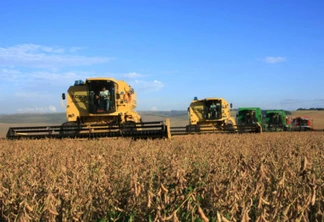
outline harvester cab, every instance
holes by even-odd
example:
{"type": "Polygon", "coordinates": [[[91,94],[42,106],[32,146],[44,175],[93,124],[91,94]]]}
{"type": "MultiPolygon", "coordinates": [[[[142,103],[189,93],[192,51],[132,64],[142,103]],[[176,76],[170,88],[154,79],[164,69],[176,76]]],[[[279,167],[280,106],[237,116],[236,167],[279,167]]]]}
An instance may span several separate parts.
{"type": "Polygon", "coordinates": [[[313,130],[312,123],[309,117],[303,116],[299,116],[301,117],[297,117],[293,118],[292,123],[292,130],[295,131],[309,131],[313,130]]]}
{"type": "Polygon", "coordinates": [[[66,115],[68,122],[73,122],[81,124],[98,124],[102,123],[113,124],[125,124],[123,123],[133,124],[141,121],[140,115],[134,110],[137,105],[136,94],[133,88],[123,81],[110,78],[89,78],[84,82],[80,80],[76,81],[74,85],[69,87],[67,94],[66,115]]]}
{"type": "Polygon", "coordinates": [[[256,132],[260,133],[264,130],[265,126],[264,127],[262,116],[262,112],[260,108],[254,107],[252,108],[239,108],[236,115],[237,119],[237,126],[238,132],[256,132]]]}
{"type": "Polygon", "coordinates": [[[291,125],[290,120],[287,116],[285,111],[283,110],[267,110],[266,113],[266,121],[267,131],[291,131],[291,125]]]}
{"type": "Polygon", "coordinates": [[[191,103],[188,109],[189,120],[189,124],[186,128],[187,132],[217,132],[234,131],[236,123],[235,124],[235,119],[231,117],[230,112],[231,107],[232,109],[232,104],[229,104],[225,99],[221,98],[207,98],[199,100],[195,97],[191,103]]]}
{"type": "Polygon", "coordinates": [[[97,77],[99,78],[89,78],[84,82],[80,80],[75,81],[74,85],[70,86],[66,94],[62,93],[62,99],[66,101],[66,115],[67,121],[61,125],[57,126],[29,127],[8,128],[7,138],[63,138],[67,137],[80,138],[115,137],[150,138],[170,138],[170,123],[169,119],[163,121],[143,122],[139,114],[134,110],[137,105],[136,94],[133,88],[123,81],[110,78],[97,77]]]}

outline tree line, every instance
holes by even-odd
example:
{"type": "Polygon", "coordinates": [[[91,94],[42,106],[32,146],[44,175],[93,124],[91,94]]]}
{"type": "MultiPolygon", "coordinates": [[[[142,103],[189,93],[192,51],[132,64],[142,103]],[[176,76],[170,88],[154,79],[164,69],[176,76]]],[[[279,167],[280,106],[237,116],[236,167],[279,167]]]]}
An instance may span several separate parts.
{"type": "Polygon", "coordinates": [[[297,111],[310,110],[314,110],[323,111],[324,109],[324,108],[298,108],[297,111]]]}

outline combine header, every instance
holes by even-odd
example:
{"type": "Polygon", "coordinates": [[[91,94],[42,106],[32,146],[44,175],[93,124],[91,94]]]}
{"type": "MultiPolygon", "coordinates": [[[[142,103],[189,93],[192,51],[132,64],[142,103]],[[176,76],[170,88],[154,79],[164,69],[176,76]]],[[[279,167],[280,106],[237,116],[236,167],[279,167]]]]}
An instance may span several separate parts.
{"type": "Polygon", "coordinates": [[[123,81],[110,78],[89,78],[84,82],[80,80],[76,81],[74,85],[69,87],[67,94],[63,93],[62,98],[63,100],[67,99],[66,108],[66,112],[67,122],[57,126],[29,127],[21,127],[9,128],[7,135],[8,139],[25,138],[87,138],[110,137],[152,138],[170,138],[170,120],[151,122],[143,122],[139,114],[134,110],[137,105],[136,94],[133,88],[123,81]]]}

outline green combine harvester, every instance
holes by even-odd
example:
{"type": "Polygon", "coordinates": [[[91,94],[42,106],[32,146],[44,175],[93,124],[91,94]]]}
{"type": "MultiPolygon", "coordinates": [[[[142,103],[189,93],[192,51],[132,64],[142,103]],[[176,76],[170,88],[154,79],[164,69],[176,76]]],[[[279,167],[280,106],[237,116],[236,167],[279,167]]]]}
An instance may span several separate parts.
{"type": "Polygon", "coordinates": [[[265,115],[265,119],[266,123],[267,131],[271,132],[286,131],[291,131],[292,128],[291,125],[289,118],[287,116],[285,111],[283,110],[267,110],[265,115]]]}
{"type": "Polygon", "coordinates": [[[262,113],[261,109],[256,107],[247,107],[245,108],[239,108],[237,112],[236,119],[237,117],[237,128],[238,132],[244,133],[247,132],[256,133],[260,133],[265,130],[265,125],[263,124],[262,113]]]}

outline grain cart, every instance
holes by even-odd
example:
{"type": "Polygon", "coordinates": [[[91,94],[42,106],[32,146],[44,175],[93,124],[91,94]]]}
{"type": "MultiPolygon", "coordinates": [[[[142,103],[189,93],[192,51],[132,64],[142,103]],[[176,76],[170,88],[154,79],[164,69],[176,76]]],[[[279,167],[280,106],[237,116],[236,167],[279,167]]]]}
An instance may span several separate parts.
{"type": "Polygon", "coordinates": [[[74,85],[70,86],[66,94],[62,93],[62,99],[66,101],[66,115],[67,121],[61,125],[57,126],[29,127],[8,128],[7,138],[63,138],[67,137],[80,138],[113,137],[151,138],[170,137],[170,125],[169,120],[152,122],[142,122],[140,115],[134,110],[137,105],[136,93],[132,87],[122,80],[117,80],[110,78],[99,77],[97,78],[89,78],[84,82],[80,80],[75,81],[74,85]]]}
{"type": "Polygon", "coordinates": [[[291,131],[291,125],[290,120],[287,116],[285,111],[283,110],[267,110],[265,115],[267,131],[273,132],[274,131],[291,131]]]}
{"type": "Polygon", "coordinates": [[[263,123],[262,112],[260,108],[254,107],[247,107],[245,108],[239,108],[236,115],[237,119],[237,128],[238,132],[243,132],[241,133],[248,132],[254,132],[261,133],[265,128],[264,124],[263,123]]]}

